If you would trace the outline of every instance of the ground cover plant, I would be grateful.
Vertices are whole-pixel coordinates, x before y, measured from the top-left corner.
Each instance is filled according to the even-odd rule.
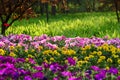
[[[18,34],[20,35],[9,35],[5,37],[5,36],[0,38],[0,79],[3,80],[9,79],[18,80],[20,79],[25,80],[76,80],[94,80],[92,79],[99,80],[120,80],[120,65],[119,67],[120,61],[120,39],[116,38],[108,39],[108,36],[107,36],[103,38],[94,37],[88,38],[76,37],[72,38],[68,38],[65,36],[55,36],[51,37],[46,35],[37,36],[31,37],[33,36],[22,34]]]
[[[45,16],[41,16],[36,18],[32,18],[28,20],[26,20],[16,21],[6,32],[7,36],[8,35],[12,33],[13,34],[27,34],[33,36],[39,35],[46,34],[50,36],[65,35],[63,36],[70,37],[74,37],[78,36],[85,37],[90,37],[94,36],[101,37],[101,38],[107,35],[111,38],[120,37],[119,32],[119,24],[116,19],[116,15],[115,12],[92,12],[90,13],[84,13],[66,14],[60,14],[62,15],[57,14],[56,16],[50,16],[49,21],[50,22],[46,23],[46,18]]]

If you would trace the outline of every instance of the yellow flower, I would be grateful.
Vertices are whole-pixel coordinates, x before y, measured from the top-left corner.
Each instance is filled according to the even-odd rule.
[[[118,58],[120,56],[118,55],[113,54],[112,56],[115,58]]]
[[[9,48],[10,50],[14,50],[14,46],[10,46]]]
[[[30,54],[28,54],[28,58],[33,58],[35,57]]]
[[[102,50],[102,47],[100,46],[96,48],[98,49],[96,50]]]
[[[23,47],[19,44],[15,47],[19,48]]]
[[[70,55],[74,55],[76,52],[74,50],[70,49],[69,52]]]
[[[29,58],[25,58],[25,61],[28,62],[29,60]]]
[[[53,52],[53,56],[55,53],[55,55],[60,56],[60,53],[56,50],[54,50]]]
[[[44,62],[48,63],[48,62],[45,58]]]
[[[117,48],[117,52],[120,52],[120,48]]]
[[[79,60],[81,61],[77,61],[77,65],[80,66],[82,66],[84,62],[85,61]]]
[[[52,57],[51,56],[50,61],[54,61],[54,58]]]
[[[89,58],[94,58],[94,56],[93,55],[89,55]]]
[[[90,54],[94,55],[97,54],[97,53],[98,52],[94,51]]]
[[[103,60],[102,59],[98,59],[97,63],[101,63]]]
[[[100,52],[99,50],[97,53],[98,56],[101,56],[102,54],[101,50]]]
[[[68,60],[65,60],[66,65],[68,62]]]
[[[43,53],[43,55],[48,55],[52,53],[52,50],[45,50]]]
[[[71,49],[69,50],[62,50],[62,54],[67,55],[73,55],[77,53],[73,50]]]
[[[90,47],[92,46],[89,45],[85,46],[85,50],[92,48]]]
[[[26,48],[25,52],[28,53],[28,50]]]
[[[65,47],[60,48],[63,50],[67,50],[67,48]]]
[[[111,50],[112,54],[116,54],[116,51],[112,51]]]
[[[108,57],[107,62],[112,63],[113,62],[111,58],[109,58]]]
[[[67,50],[63,51],[65,50],[62,50],[62,54],[66,55],[67,54]]]
[[[109,50],[108,46],[103,46],[103,48],[102,46],[103,50],[108,51],[109,51]]]
[[[78,58],[77,57],[73,57],[74,60],[77,61],[78,61]]]
[[[106,70],[109,70],[110,69],[109,66],[106,66]]]
[[[32,49],[31,52],[34,52],[36,50]]]
[[[109,44],[105,43],[101,46],[105,46],[108,47],[108,45]]]
[[[120,71],[118,71],[118,75],[120,75]]]
[[[39,46],[38,49],[42,50],[43,48],[43,46]]]
[[[87,50],[85,48],[81,48],[82,52],[83,51]]]
[[[119,65],[120,63],[120,59],[119,58],[117,62],[118,62]]]
[[[87,61],[91,58],[88,57],[85,57],[84,60]]]
[[[14,57],[17,55],[13,52],[10,52],[9,56]]]
[[[5,51],[2,49],[0,49],[0,55],[5,55]]]
[[[100,60],[101,59],[103,60],[107,58],[104,56],[100,56]]]
[[[88,61],[86,60],[84,61],[82,62],[84,63],[88,63]]]
[[[82,54],[85,54],[86,52],[87,51],[82,51]]]

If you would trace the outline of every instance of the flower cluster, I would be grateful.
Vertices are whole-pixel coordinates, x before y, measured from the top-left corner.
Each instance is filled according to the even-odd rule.
[[[4,80],[11,79],[16,80],[20,79],[29,80],[64,80],[79,80],[86,79],[93,80],[91,79],[100,80],[106,79],[119,80],[120,78],[119,74],[120,64],[120,39],[116,38],[117,39],[95,38],[97,37],[87,38],[83,38],[79,37],[73,38],[68,38],[64,36],[58,36],[50,37],[46,35],[44,35],[32,37],[28,35],[22,34],[18,34],[20,35],[10,35],[5,37],[1,37],[0,40],[0,80]]]

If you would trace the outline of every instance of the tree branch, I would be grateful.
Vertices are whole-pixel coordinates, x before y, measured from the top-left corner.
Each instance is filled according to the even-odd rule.
[[[3,18],[1,14],[0,16],[1,22],[3,22]]]
[[[10,24],[11,25],[17,20],[23,16],[26,11],[27,10],[32,6],[36,3],[35,2],[29,6],[22,12],[21,13],[19,16],[11,21]],[[6,29],[8,28],[7,26]]]

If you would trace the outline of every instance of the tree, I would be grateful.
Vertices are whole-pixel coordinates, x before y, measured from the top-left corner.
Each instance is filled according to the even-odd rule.
[[[29,14],[30,12],[28,10],[30,10],[31,6],[37,1],[35,0],[0,0],[0,14],[1,28],[1,34],[4,35],[5,35],[5,31],[17,20],[21,18],[23,15],[27,13],[27,11],[28,11]],[[14,19],[13,17],[14,15]]]

